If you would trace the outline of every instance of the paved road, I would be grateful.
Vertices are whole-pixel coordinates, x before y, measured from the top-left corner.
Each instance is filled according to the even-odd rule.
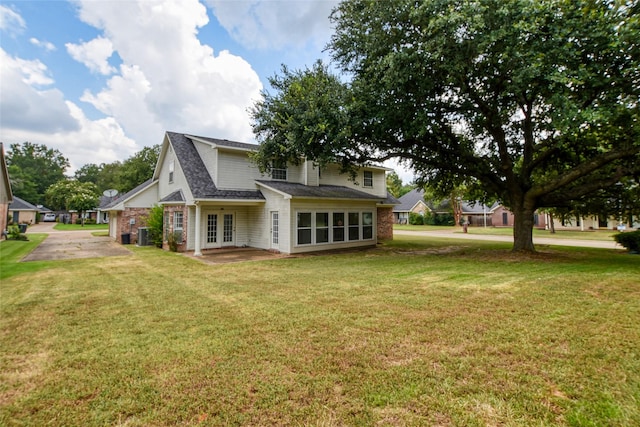
[[[430,230],[426,231],[400,230],[394,230],[394,235],[415,235],[459,239],[508,242],[513,242],[513,236],[491,235],[479,235],[457,232],[453,232],[449,230]],[[595,248],[616,249],[624,250],[624,248],[616,243],[613,239],[609,241],[568,239],[552,238],[534,237],[534,245],[549,245],[570,246]]]
[[[58,231],[53,228],[56,223],[52,222],[34,224],[27,229],[27,234],[36,233],[44,233],[48,234],[47,238],[33,251],[21,261],[29,261],[52,260],[88,258],[111,256],[127,255],[131,253],[126,247],[117,243],[111,238],[107,236],[92,236],[93,230],[65,231]]]

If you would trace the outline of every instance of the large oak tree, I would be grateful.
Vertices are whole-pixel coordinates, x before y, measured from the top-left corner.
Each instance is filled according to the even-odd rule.
[[[501,200],[515,214],[514,251],[534,251],[532,236],[534,212],[537,208],[562,206],[631,177],[637,180],[640,171],[640,7],[637,1],[577,0],[460,0],[389,1],[349,0],[342,2],[330,16],[336,29],[328,47],[336,66],[344,72],[344,84],[320,65],[297,73],[287,72],[272,79],[277,95],[266,93],[253,110],[254,130],[262,146],[258,160],[267,168],[270,156],[283,152],[313,158],[331,153],[340,161],[382,160],[393,157],[406,160],[415,170],[418,181],[439,189],[444,194],[462,183],[481,194]],[[304,92],[314,78],[331,88]],[[333,93],[339,96],[333,102],[323,99]],[[326,107],[334,111],[315,111]],[[313,127],[313,119],[322,120]]]

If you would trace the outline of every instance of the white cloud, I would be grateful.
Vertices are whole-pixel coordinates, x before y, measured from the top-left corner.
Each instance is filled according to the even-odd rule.
[[[10,8],[4,5],[0,5],[0,30],[5,31],[10,34],[19,34],[26,28],[26,24],[23,18],[16,12]]]
[[[71,175],[82,166],[88,163],[110,163],[128,158],[140,149],[135,142],[126,136],[118,123],[111,117],[92,121],[87,118],[79,107],[72,102],[66,101],[66,107],[69,115],[78,125],[77,130],[46,133],[36,129],[2,129],[1,139],[7,144],[20,143],[27,141],[37,144],[43,144],[50,148],[59,150],[70,161],[71,167],[67,170],[67,174]]]
[[[386,160],[383,164],[386,167],[393,169],[405,185],[410,184],[415,180],[415,174],[413,170],[409,168],[408,164],[397,159]]]
[[[225,0],[206,0],[220,23],[236,40],[248,48],[267,49],[284,49],[288,47],[294,47],[299,48],[310,42],[321,48],[328,39],[331,32],[330,24],[328,18],[332,9],[340,2],[325,0],[294,0],[278,1],[252,0],[231,1]]]
[[[80,44],[66,43],[65,45],[69,54],[77,61],[82,63],[93,72],[105,75],[109,75],[117,71],[115,68],[109,64],[108,59],[113,55],[113,47],[110,40],[102,37],[98,37],[88,42]]]
[[[8,55],[4,50],[0,48],[0,79],[2,83],[2,99],[0,103],[0,128],[5,129],[25,129],[42,132],[48,132],[77,129],[78,125],[75,120],[71,117],[62,92],[54,88],[44,89],[54,83],[53,79],[49,77],[47,67],[38,60],[26,60]]]
[[[197,37],[198,29],[208,23],[206,8],[196,0],[185,0],[180,2],[160,0],[145,0],[137,2],[100,2],[84,1],[78,2],[80,19],[103,31],[122,61],[119,74],[113,76],[99,93],[85,92],[82,99],[104,113],[113,116],[133,138],[142,145],[151,145],[159,143],[165,130],[181,131],[209,136],[247,141],[253,139],[247,109],[259,97],[262,86],[256,73],[244,59],[224,51],[216,56],[211,47],[201,44]]]
[[[40,47],[46,50],[47,51],[52,51],[56,50],[56,49],[55,45],[50,42],[46,41],[42,41],[36,38],[33,37],[29,39],[30,43],[38,47]]]

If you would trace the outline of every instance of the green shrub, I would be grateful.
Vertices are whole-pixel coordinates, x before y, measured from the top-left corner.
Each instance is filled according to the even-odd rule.
[[[409,215],[409,224],[414,225],[424,225],[424,217],[421,215],[416,213],[410,212]]]
[[[439,214],[427,213],[424,218],[424,224],[427,225],[446,226],[450,226],[454,225],[455,220],[452,214]]]
[[[20,227],[17,225],[9,225],[7,229],[7,239],[10,240],[14,240],[27,241],[28,239],[26,235],[20,232]]]
[[[614,235],[614,239],[617,243],[621,245],[627,249],[631,252],[636,253],[640,253],[640,230],[630,232],[624,232]]]
[[[161,248],[163,243],[163,215],[164,211],[163,207],[158,205],[154,205],[151,209],[150,214],[146,217],[146,221],[149,233],[149,239],[156,247]]]
[[[182,233],[178,231],[171,233],[169,233],[168,238],[168,243],[170,251],[175,252],[177,252],[178,248],[178,247],[182,242]]]

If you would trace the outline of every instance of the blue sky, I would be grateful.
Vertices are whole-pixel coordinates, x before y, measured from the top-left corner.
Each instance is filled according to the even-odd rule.
[[[88,163],[98,164],[124,160],[144,147],[160,143],[166,130],[254,143],[247,110],[260,96],[260,92],[268,86],[267,78],[279,72],[281,64],[297,70],[312,65],[316,59],[328,60],[324,48],[332,35],[328,15],[337,2],[328,0],[147,0],[2,1],[0,5],[0,140],[7,145],[29,141],[60,150],[71,161],[70,173]],[[407,183],[411,174],[397,169]]]

